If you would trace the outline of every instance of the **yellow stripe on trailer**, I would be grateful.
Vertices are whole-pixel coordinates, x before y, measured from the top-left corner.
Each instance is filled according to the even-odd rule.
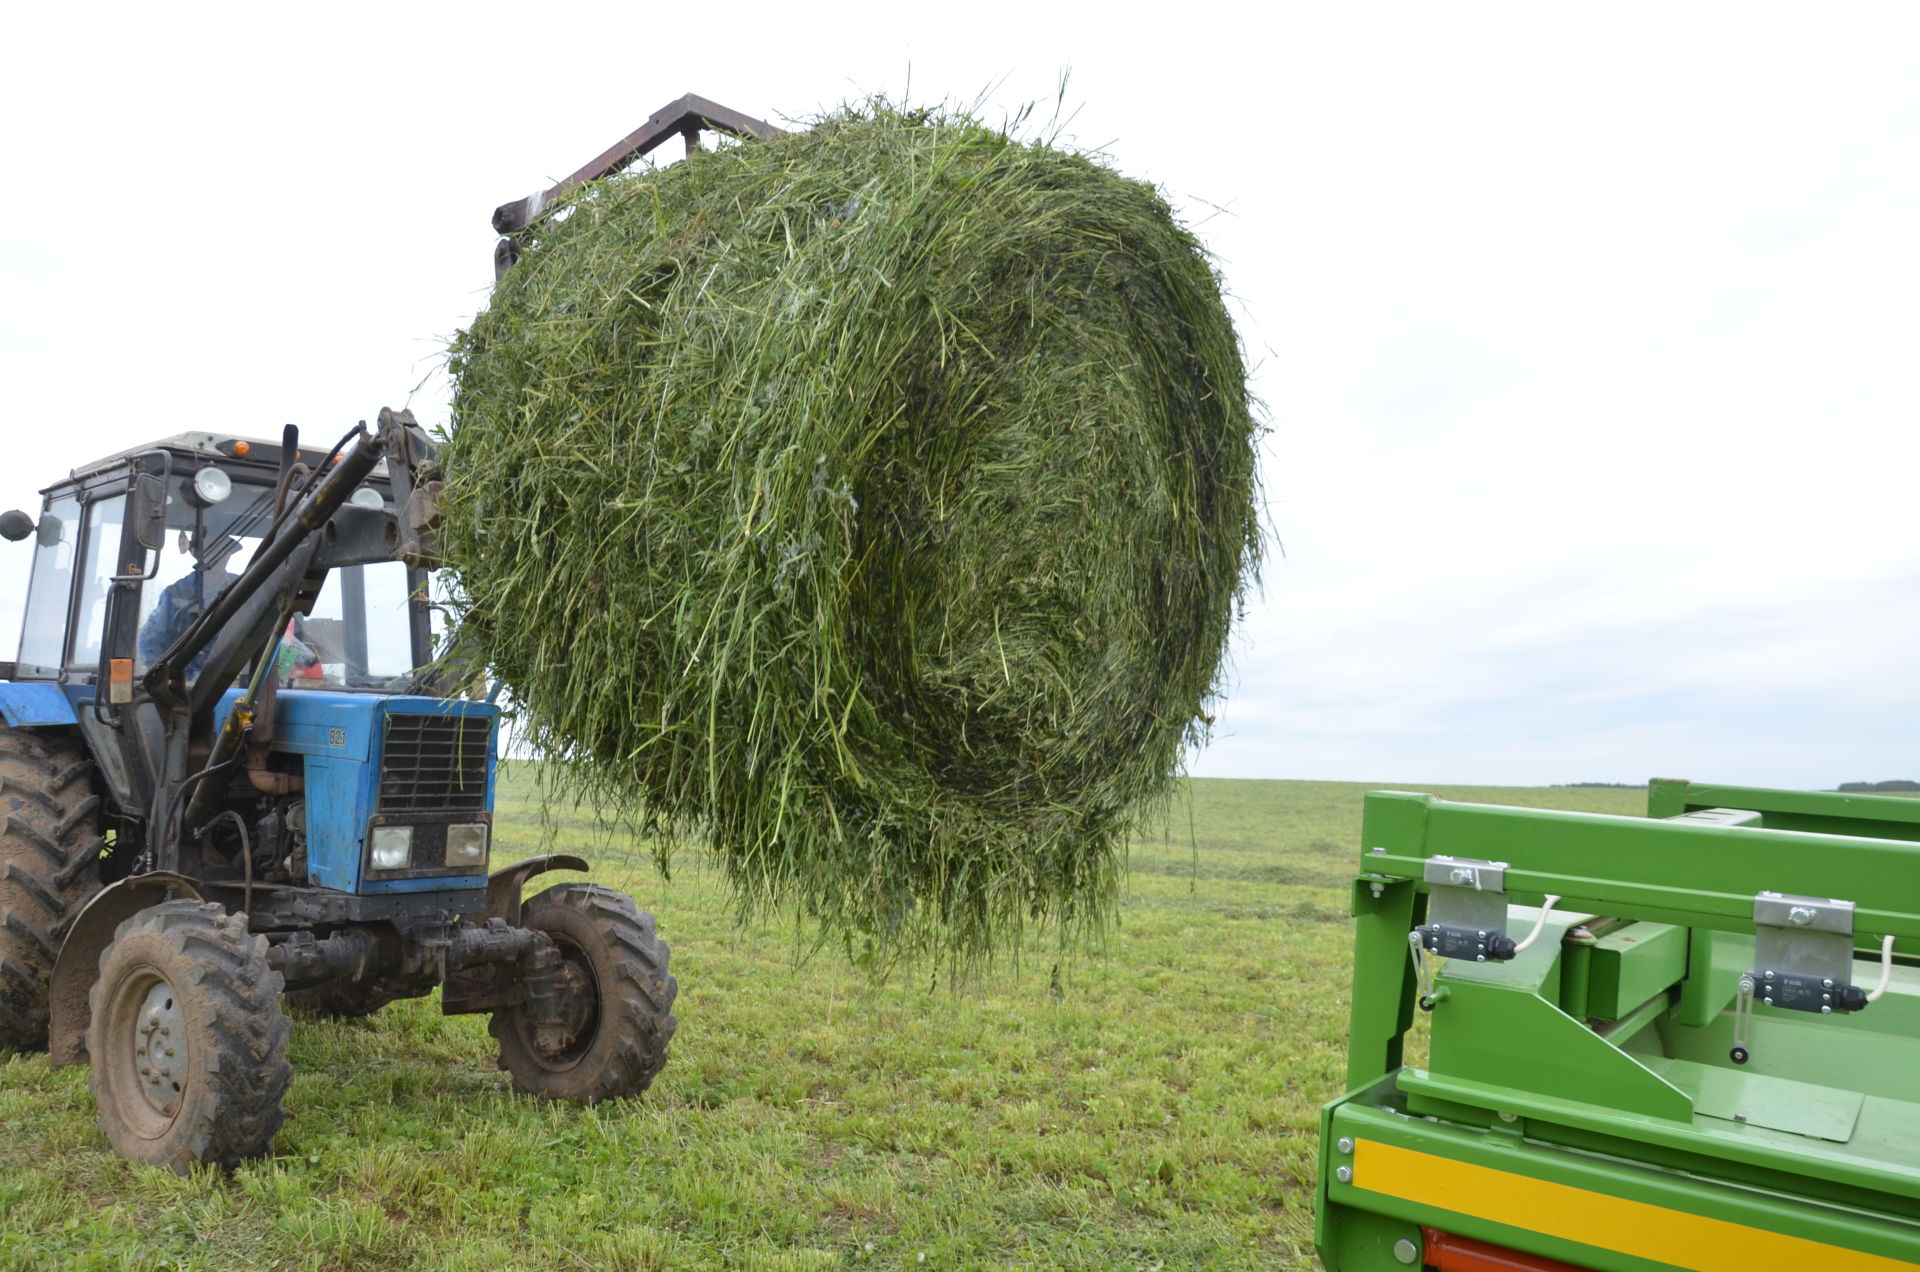
[[[1394,1146],[1364,1139],[1355,1141],[1353,1187],[1609,1251],[1613,1251],[1695,1272],[1754,1272],[1758,1269],[1818,1269],[1822,1272],[1914,1272],[1911,1263]]]

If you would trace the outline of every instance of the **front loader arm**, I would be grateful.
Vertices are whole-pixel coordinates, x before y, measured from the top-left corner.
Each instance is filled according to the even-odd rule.
[[[332,566],[401,559],[415,566],[431,565],[433,502],[439,485],[427,481],[434,448],[408,411],[382,410],[374,433],[362,426],[344,440],[337,460],[309,484],[311,488],[278,519],[251,561],[154,663],[143,680],[148,702],[136,705],[135,744],[155,778],[148,844],[155,864],[176,869],[183,844],[203,833],[216,809],[227,769],[239,760],[262,698],[274,691],[270,673],[286,624],[295,612],[309,612]],[[383,459],[388,460],[395,491],[395,511],[359,509],[347,502]],[[249,665],[255,670],[241,697],[216,734],[214,723],[222,697]],[[189,679],[185,670],[204,653],[204,664]],[[424,623],[428,614],[420,607],[415,624]]]
[[[383,455],[381,439],[362,433],[359,444],[345,454],[289,513],[280,518],[253,559],[151,666],[145,677],[146,688],[158,700],[183,697],[196,715],[210,712],[220,695],[274,633],[271,624],[277,608],[272,603],[278,590],[266,585],[286,576],[285,566],[302,547],[309,558],[317,534],[372,471]],[[185,685],[184,671],[203,650],[210,655],[190,686]]]

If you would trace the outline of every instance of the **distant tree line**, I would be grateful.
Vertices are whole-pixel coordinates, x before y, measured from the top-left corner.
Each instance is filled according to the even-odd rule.
[[[1596,782],[1553,783],[1553,788],[1592,788],[1646,790],[1646,783]]]
[[[1873,782],[1846,782],[1839,785],[1836,790],[1843,793],[1872,793],[1913,792],[1920,791],[1920,781],[1901,779]]]

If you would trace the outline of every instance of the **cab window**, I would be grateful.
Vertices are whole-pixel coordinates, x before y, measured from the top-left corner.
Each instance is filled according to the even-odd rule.
[[[39,522],[18,660],[21,667],[52,674],[62,666],[81,512],[79,502],[70,495],[52,500]]]
[[[413,669],[409,615],[409,578],[405,565],[392,561],[338,568],[331,571],[310,616],[295,619],[293,633],[300,660],[286,684],[291,688],[393,689],[403,685]]]
[[[82,669],[98,665],[105,618],[112,577],[120,571],[118,562],[126,498],[124,494],[91,503],[87,510],[86,549],[81,591],[76,610],[76,623],[71,664]]]

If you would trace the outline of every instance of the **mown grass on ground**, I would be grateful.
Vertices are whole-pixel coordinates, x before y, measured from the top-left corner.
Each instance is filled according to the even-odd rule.
[[[875,986],[830,950],[800,963],[791,928],[736,929],[716,872],[689,853],[663,882],[633,846],[610,841],[585,815],[546,821],[524,776],[509,777],[498,805],[497,860],[554,847],[587,855],[599,880],[631,891],[658,915],[682,987],[670,1064],[644,1099],[590,1110],[515,1097],[479,1017],[442,1018],[433,999],[395,1004],[367,1022],[297,1022],[288,1120],[274,1156],[233,1174],[181,1177],[117,1160],[96,1128],[84,1069],[49,1069],[44,1056],[0,1056],[0,1269],[431,1269],[499,1272],[598,1269],[1307,1269],[1317,1108],[1341,1088],[1350,958],[1347,887],[1357,853],[1362,784],[1196,780],[1166,829],[1134,845],[1124,904],[1105,946],[1060,967],[1045,949],[959,993],[920,973]],[[1636,814],[1644,796],[1636,790],[1407,787],[1464,799]]]

